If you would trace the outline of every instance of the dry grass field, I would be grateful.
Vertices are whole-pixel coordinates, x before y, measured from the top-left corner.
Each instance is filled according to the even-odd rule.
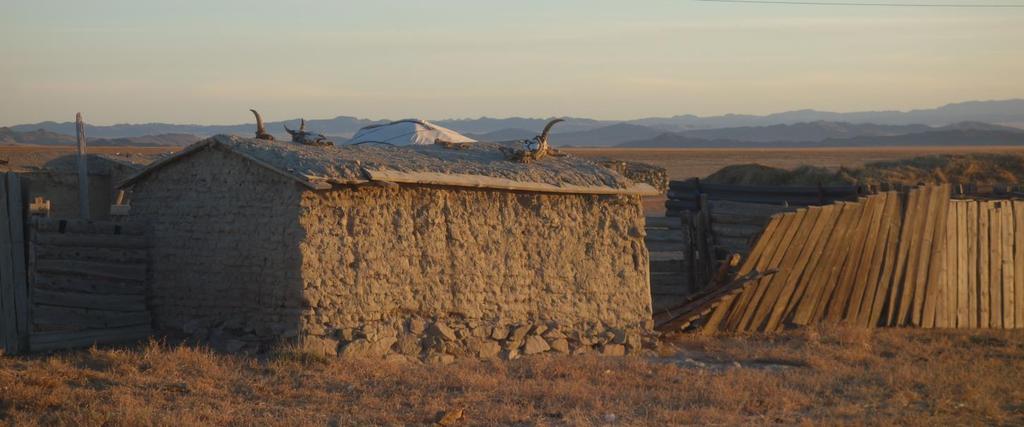
[[[1024,424],[1024,333],[1000,331],[868,330],[832,327],[796,331],[768,337],[679,337],[665,344],[656,355],[617,358],[554,356],[529,357],[510,362],[463,360],[447,365],[371,360],[322,359],[286,352],[262,359],[217,354],[201,349],[145,344],[133,348],[92,350],[45,356],[0,358],[0,423],[15,425],[402,425],[427,425],[439,420],[442,414],[464,411],[458,425],[688,425],[700,424],[907,425]]]
[[[898,160],[933,154],[1000,153],[1024,154],[1024,147],[994,146],[975,146],[971,147],[904,147],[882,148],[830,148],[716,149],[652,149],[580,148],[564,149],[564,151],[586,157],[604,157],[628,161],[638,161],[657,165],[667,169],[670,179],[680,180],[695,177],[704,177],[726,166],[740,164],[758,163],[763,165],[790,169],[803,165],[809,165],[832,168],[861,166],[868,162]]]

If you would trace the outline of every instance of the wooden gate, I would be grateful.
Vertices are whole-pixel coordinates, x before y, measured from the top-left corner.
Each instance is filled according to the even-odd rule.
[[[151,322],[146,303],[147,243],[140,227],[112,222],[32,218],[30,228],[28,288],[30,292],[31,310],[30,351],[39,351],[134,341],[151,336]]]

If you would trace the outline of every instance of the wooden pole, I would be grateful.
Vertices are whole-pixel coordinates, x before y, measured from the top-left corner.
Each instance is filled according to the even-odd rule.
[[[78,154],[79,190],[80,217],[85,220],[89,219],[88,176],[86,153],[86,138],[83,118],[81,113],[76,113],[77,140]]]

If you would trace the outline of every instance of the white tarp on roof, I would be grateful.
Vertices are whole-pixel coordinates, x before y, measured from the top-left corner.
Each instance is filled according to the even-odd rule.
[[[380,143],[386,143],[394,145],[423,145],[434,144],[436,140],[457,143],[476,141],[454,131],[421,119],[407,119],[389,123],[364,127],[357,132],[349,143],[354,144],[373,142]]]

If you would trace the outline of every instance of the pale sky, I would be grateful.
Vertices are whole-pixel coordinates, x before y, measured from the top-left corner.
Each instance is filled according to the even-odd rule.
[[[252,106],[271,119],[346,115],[370,118],[536,117],[565,116],[620,119],[681,114],[766,113],[805,108],[839,111],[928,108],[955,101],[1024,98],[1024,9],[967,9],[760,5],[670,1],[376,1],[0,0],[0,126],[47,120],[68,121],[80,110],[91,123],[158,122],[214,124],[248,122]],[[1020,0],[901,0],[913,3],[1024,3]]]

